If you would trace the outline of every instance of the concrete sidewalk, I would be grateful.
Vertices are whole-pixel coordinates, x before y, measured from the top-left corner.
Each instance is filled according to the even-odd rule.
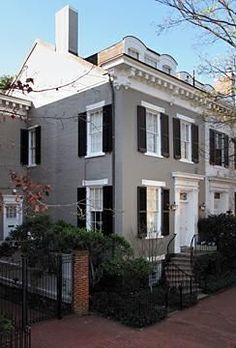
[[[236,348],[236,287],[203,300],[195,306],[180,312],[175,313],[170,317],[162,322],[141,330],[129,328],[109,320],[104,319],[93,315],[88,317],[80,318],[74,315],[68,316],[60,321],[54,320],[40,323],[32,327],[32,348],[121,348]]]

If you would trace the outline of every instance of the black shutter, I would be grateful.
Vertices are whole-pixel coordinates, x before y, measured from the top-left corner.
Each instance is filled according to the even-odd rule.
[[[103,107],[103,152],[112,152],[112,106],[111,104]]]
[[[140,238],[148,236],[147,235],[147,188],[145,187],[138,187],[137,190],[137,205],[138,231],[138,235]]]
[[[162,235],[165,236],[169,235],[169,210],[170,208],[169,189],[162,189],[162,231]]]
[[[137,133],[138,147],[138,151],[144,153],[146,152],[146,111],[145,107],[138,105],[137,108]]]
[[[209,131],[209,163],[213,165],[215,164],[215,131],[211,129]]]
[[[224,167],[228,168],[229,166],[229,139],[228,135],[224,134]]]
[[[161,152],[162,156],[167,157],[169,157],[169,119],[168,115],[161,113],[161,148]]]
[[[192,160],[194,163],[198,163],[199,161],[199,129],[197,125],[193,124],[191,126],[191,131],[192,149]]]
[[[20,138],[20,160],[22,165],[28,165],[28,155],[29,137],[29,133],[27,129],[21,129]]]
[[[104,186],[103,189],[103,223],[102,228],[105,235],[109,235],[113,233],[113,191],[112,186]]]
[[[85,156],[87,153],[87,116],[86,112],[84,113],[80,113],[78,116],[78,156],[81,157]]]
[[[41,128],[39,125],[38,128],[37,126],[35,130],[36,142],[36,155],[35,160],[36,164],[40,164],[41,162]]]
[[[173,142],[174,158],[176,159],[180,159],[181,157],[181,146],[180,129],[180,120],[176,118],[173,118]]]
[[[79,187],[81,188],[77,188],[77,226],[80,228],[86,228],[86,187]]]

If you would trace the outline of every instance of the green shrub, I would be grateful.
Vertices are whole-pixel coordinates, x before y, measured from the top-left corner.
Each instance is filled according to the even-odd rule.
[[[213,293],[217,291],[221,290],[236,284],[236,272],[231,272],[229,273],[224,275],[220,278],[214,277],[212,276],[208,278],[206,282],[204,287],[204,291],[207,293]]]
[[[0,315],[0,337],[2,337],[6,336],[10,334],[13,328],[13,326],[10,320],[6,318],[2,315]]]
[[[133,327],[144,327],[150,325],[159,321],[165,318],[167,313],[166,308],[163,306],[158,305],[152,301],[152,297],[150,297],[147,293],[145,297],[143,292],[137,293],[127,293],[125,297],[117,293],[109,292],[104,291],[95,293],[92,299],[92,309],[97,312],[101,313],[107,317],[111,317],[117,320],[126,325]]]
[[[236,217],[232,215],[222,214],[217,215],[211,215],[206,218],[200,219],[198,223],[198,228],[200,241],[211,242],[215,242],[218,250],[228,263],[231,267],[233,261],[235,261],[236,257]]]
[[[105,288],[118,293],[129,291],[135,291],[139,290],[148,286],[148,277],[151,271],[151,267],[149,262],[143,258],[128,259],[118,258],[120,259],[115,258],[106,261],[99,266],[99,271],[101,275],[101,278],[99,283],[97,289],[103,289]]]

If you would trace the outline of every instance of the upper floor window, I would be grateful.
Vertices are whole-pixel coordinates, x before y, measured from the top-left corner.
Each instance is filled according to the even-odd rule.
[[[162,68],[163,71],[168,74],[171,74],[172,70],[170,66],[168,65],[163,65]]]
[[[132,48],[128,48],[128,55],[129,55],[134,58],[138,60],[139,58],[139,52],[137,50]]]
[[[156,59],[146,55],[145,58],[145,63],[155,68],[157,68],[157,61]]]
[[[102,153],[103,149],[102,145],[103,127],[103,115],[102,110],[97,110],[95,111],[89,112],[87,115],[88,124],[87,131],[88,132],[87,141],[88,155],[91,154],[91,155],[96,154]]]
[[[169,119],[168,115],[164,114],[164,109],[158,107],[142,101],[142,106],[138,105],[137,110],[137,128],[138,132],[137,136],[138,140],[138,151],[149,155],[169,157]]]
[[[195,163],[199,163],[199,133],[198,126],[194,124],[194,120],[193,120],[186,116],[178,115],[178,118],[173,118],[173,146],[174,158],[189,162],[190,163],[194,162]]]
[[[225,134],[212,129],[210,129],[209,134],[209,143],[210,141],[209,148],[209,154],[210,164],[215,165],[227,167],[229,166],[229,139],[228,135]]]
[[[160,155],[160,114],[156,112],[150,111],[152,110],[147,110],[146,113],[146,126],[147,148],[147,152],[152,153],[159,155]]]
[[[102,102],[89,107],[88,108],[87,112],[79,114],[78,125],[78,151],[79,157],[86,156],[91,157],[103,155],[107,152],[112,152],[112,105],[106,105]]]
[[[21,163],[24,165],[32,166],[37,165],[41,163],[41,127],[39,126],[33,126],[35,127],[31,127],[28,129],[21,129]]]
[[[192,160],[191,155],[191,124],[181,121],[181,158],[190,161]]]

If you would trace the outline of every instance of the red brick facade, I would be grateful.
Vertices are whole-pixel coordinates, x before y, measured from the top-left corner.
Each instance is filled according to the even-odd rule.
[[[89,256],[88,251],[76,251],[74,255],[73,276],[73,310],[76,314],[83,315],[88,314],[89,308]]]

